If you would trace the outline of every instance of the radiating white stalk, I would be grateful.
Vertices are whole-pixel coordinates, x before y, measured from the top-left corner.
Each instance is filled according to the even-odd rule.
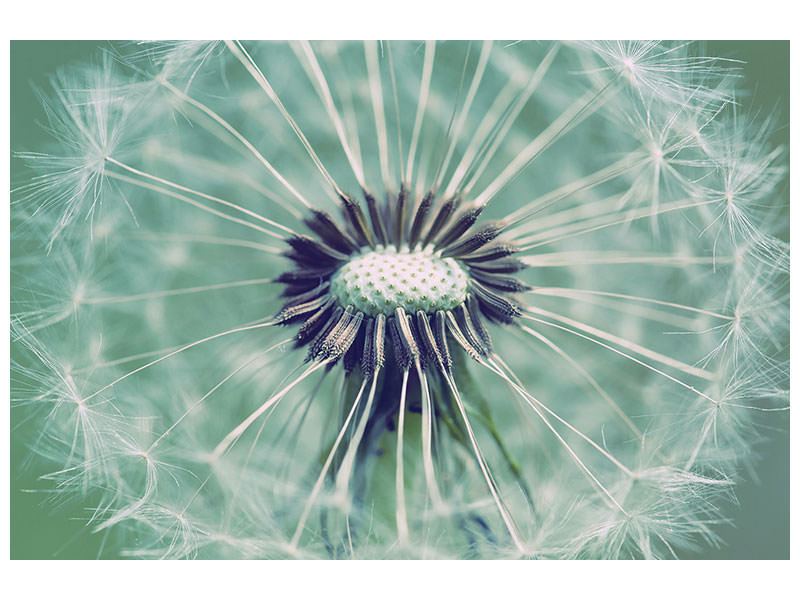
[[[364,378],[356,397],[346,418],[342,425],[317,479],[309,495],[288,548],[288,554],[293,555],[296,553],[297,547],[305,527],[306,522],[312,508],[323,487],[325,479],[334,457],[355,413],[367,384],[368,380]]]
[[[440,514],[444,513],[445,505],[438,487],[435,475],[432,447],[433,439],[433,417],[434,413],[427,378],[418,363],[416,367],[422,395],[422,416],[421,420],[422,430],[422,452],[423,468],[428,492],[434,512]]]
[[[414,167],[417,147],[430,90],[430,85],[434,61],[436,41],[426,41],[425,46],[425,53],[417,104],[417,108],[410,145],[406,169],[406,183],[409,188],[413,179]]]
[[[207,176],[213,173],[219,176],[222,182],[236,181],[245,185],[256,192],[299,221],[304,217],[300,210],[280,196],[270,187],[253,178],[246,170],[237,166],[230,166],[223,162],[192,153],[183,147],[179,151],[173,148],[167,148],[159,143],[148,145],[145,151],[146,158],[156,160],[161,164],[169,165],[183,169],[190,169],[199,176]],[[250,157],[249,151],[236,141],[234,148],[244,156]],[[228,138],[223,138],[227,143],[231,143]],[[214,133],[221,134],[215,129]]]
[[[485,205],[500,191],[515,178],[537,157],[576,125],[589,116],[601,106],[606,92],[611,89],[613,81],[598,91],[590,90],[569,107],[538,136],[523,149],[506,167],[476,198],[475,202],[479,205]]]
[[[464,124],[468,116],[473,101],[483,78],[492,48],[492,41],[484,41],[477,65],[473,74],[471,83],[460,111],[453,128],[448,149],[438,169],[438,175],[434,183],[434,189],[440,188],[459,140]]]
[[[491,474],[480,449],[475,435],[471,425],[461,396],[451,375],[447,372],[444,377],[447,384],[453,394],[466,430],[477,462],[503,521],[518,551],[524,555],[529,553],[522,541],[518,532],[518,528],[500,495],[495,481]]]
[[[237,333],[267,327],[274,325],[273,321],[255,324],[236,328],[212,335],[183,346],[163,356],[121,376],[110,383],[104,386],[85,398],[85,400],[91,399],[99,394],[131,376],[187,350],[216,339]]]
[[[596,199],[576,197],[569,203],[556,210],[544,211],[540,213],[531,213],[536,215],[536,219],[527,219],[529,213],[527,212],[522,216],[516,218],[510,228],[516,238],[520,238],[526,234],[535,235],[538,231],[540,235],[553,233],[568,226],[575,226],[592,218],[606,217],[612,215],[626,214],[635,209],[631,208],[623,210],[622,200],[625,194],[618,193]],[[569,195],[561,196],[557,195],[556,198],[566,199]]]
[[[291,116],[261,70],[240,42],[225,41],[226,45],[247,70],[276,106],[299,139],[319,171],[338,195],[344,195],[344,193],[326,169],[306,137],[295,121]]]
[[[525,400],[531,406],[535,405],[543,410],[585,441],[627,476],[632,477],[633,475],[632,471],[619,460],[584,433],[578,429],[536,398],[522,386],[518,383],[510,379],[499,366],[495,364],[490,360],[485,363],[507,381]]]
[[[642,156],[635,152],[627,155],[604,168],[598,170],[591,174],[570,182],[527,203],[515,211],[509,214],[506,218],[515,223],[522,222],[557,202],[569,197],[579,192],[584,192],[590,190],[596,186],[605,183],[623,175],[645,164],[650,158],[646,155]]]
[[[213,464],[234,443],[241,437],[250,426],[256,420],[265,412],[278,402],[292,389],[311,374],[325,365],[328,361],[312,362],[300,376],[273,395],[236,427],[228,433],[222,441],[218,444],[210,455],[209,462]]]
[[[404,461],[403,443],[406,403],[406,395],[409,372],[406,368],[403,373],[403,377],[398,411],[395,484],[396,490],[396,520],[398,535],[398,542],[403,545],[408,543],[409,529],[408,527],[405,494]]]
[[[262,352],[256,353],[221,380],[199,399],[194,403],[169,427],[153,442],[146,452],[151,453],[165,437],[169,435],[186,417],[206,400],[217,390],[229,380],[242,370],[266,354],[291,342],[293,338],[288,338],[271,346]]]
[[[367,189],[365,182],[361,157],[350,148],[342,119],[334,103],[327,81],[311,46],[307,41],[301,41],[296,43],[301,49],[306,61],[302,63],[313,83],[320,97],[333,124],[345,155],[358,182],[362,189]]]
[[[528,314],[522,314],[523,318],[562,330],[584,339],[609,350],[634,362],[670,380],[700,396],[716,404],[716,400],[692,386],[645,362],[638,359],[633,356],[579,332],[564,326],[542,319],[534,317]]]
[[[188,234],[179,234],[155,233],[141,232],[133,235],[132,238],[138,240],[145,240],[153,242],[176,243],[186,243],[207,244],[247,248],[273,255],[282,255],[285,250],[283,247],[271,246],[237,238],[230,238],[206,235]]]
[[[610,292],[572,288],[544,287],[539,287],[531,291],[530,293],[548,295],[564,296],[579,295],[602,296],[658,305],[679,309],[685,311],[709,316],[725,320],[732,320],[733,317],[715,312],[687,305],[655,299],[644,297]]]
[[[547,418],[542,412],[540,407],[541,403],[535,403],[530,401],[527,391],[511,379],[508,375],[498,368],[484,361],[480,361],[484,366],[497,374],[502,378],[521,396],[540,418],[570,456],[575,463],[593,485],[601,491],[604,500],[610,507],[618,509],[627,516],[629,515],[622,506],[604,485],[599,480],[578,455],[557,431]],[[620,462],[621,469],[626,470],[624,466]]]
[[[495,135],[491,143],[486,150],[479,164],[461,191],[465,196],[469,194],[504,141],[509,131],[539,85],[550,67],[559,47],[556,43],[541,61],[531,76],[525,88],[515,102],[502,126]],[[473,169],[472,157],[468,158],[469,152],[465,152],[462,162],[463,166],[459,165],[448,189],[452,189],[453,194],[468,173],[468,169]]]
[[[217,197],[193,189],[154,175],[147,173],[121,162],[110,156],[105,159],[111,163],[121,168],[134,174],[178,190],[189,193],[225,206],[268,224],[291,235],[298,235],[295,231],[284,225],[236,204]]]
[[[368,72],[369,87],[377,137],[380,169],[385,191],[396,188],[396,184],[389,169],[387,127],[385,118],[381,76],[378,59],[377,48],[377,41],[364,41],[365,59]]]
[[[684,372],[695,377],[707,380],[714,380],[714,374],[657,352],[631,341],[562,315],[536,307],[532,306],[525,308],[528,312],[553,319],[607,341],[652,360]]]
[[[579,362],[572,357],[550,339],[538,332],[524,325],[520,325],[520,330],[539,340],[569,363],[572,368],[594,389],[609,406],[619,418],[636,436],[641,443],[644,439],[644,435],[641,431],[619,405],[585,369],[581,366]],[[507,373],[512,374],[511,370],[505,362],[497,357],[493,358]]]
[[[400,181],[405,182],[405,174],[403,162],[403,137],[402,132],[403,130],[400,115],[400,109],[395,70],[391,49],[391,43],[387,40],[386,45],[387,56],[389,64],[389,70],[392,87],[392,91],[393,103],[395,111],[397,151],[397,162],[400,173]]]
[[[539,253],[529,256],[519,257],[521,261],[530,267],[538,268],[551,267],[563,267],[583,265],[631,265],[640,264],[664,267],[679,268],[684,268],[689,265],[700,264],[712,265],[717,264],[726,264],[733,261],[733,257],[721,256],[690,256],[674,254],[633,254],[624,252],[593,250],[591,251],[572,251],[545,253]]]
[[[335,501],[342,503],[346,503],[350,479],[357,452],[368,423],[372,415],[372,407],[375,395],[378,376],[381,370],[377,369],[373,375],[367,401],[354,433],[348,444],[347,450],[338,471],[335,482]]]
[[[165,80],[161,80],[160,83],[179,98],[199,110],[218,124],[250,151],[263,166],[299,201],[307,208],[311,208],[310,204],[272,165],[243,135],[219,115],[208,107],[184,93]]]
[[[123,175],[108,171],[107,176],[111,178],[129,183],[145,189],[152,190],[181,201],[191,205],[225,220],[250,228],[277,239],[284,240],[285,236],[264,228],[249,221],[234,217],[205,205],[191,198],[165,188]]]
[[[590,227],[585,227],[585,223],[580,223],[574,227],[570,227],[570,232],[555,236],[532,244],[529,237],[515,241],[522,246],[518,249],[522,252],[526,252],[542,245],[548,244],[608,228],[629,223],[633,221],[654,216],[648,208],[628,212],[624,217],[612,220],[603,217],[601,224]],[[714,204],[719,201],[715,199],[690,202],[680,201],[660,208],[657,214],[666,214],[670,212]],[[534,239],[541,239],[542,236],[533,236]]]
[[[83,304],[92,305],[97,305],[114,304],[144,300],[192,294],[210,291],[273,283],[275,278],[264,278],[260,279],[246,280],[177,289],[162,290],[124,296],[114,296],[87,298],[82,301]]]

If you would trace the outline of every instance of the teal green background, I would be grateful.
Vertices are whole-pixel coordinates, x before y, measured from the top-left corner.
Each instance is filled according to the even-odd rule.
[[[789,412],[770,413],[767,432],[770,440],[760,447],[762,458],[757,467],[759,482],[749,482],[738,487],[739,506],[731,506],[729,513],[736,526],[723,526],[717,529],[727,543],[724,547],[684,558],[731,559],[789,559]],[[10,554],[12,559],[89,559],[98,557],[103,540],[97,535],[90,535],[83,525],[81,506],[68,505],[55,510],[44,504],[46,495],[25,490],[42,489],[43,483],[21,467],[28,452],[21,440],[11,445]],[[49,75],[59,67],[96,56],[100,48],[109,48],[112,43],[89,41],[11,41],[10,120],[11,150],[18,151],[41,149],[48,136],[38,124],[44,121],[44,114],[33,88],[45,86]],[[753,90],[752,96],[739,99],[746,112],[755,108],[763,117],[774,108],[779,112],[779,126],[773,134],[773,142],[789,147],[789,43],[784,41],[712,41],[705,44],[706,54],[742,60],[743,88]],[[21,164],[12,159],[11,172],[12,187],[26,176]],[[789,200],[787,183],[785,194],[786,229],[781,236],[789,240],[788,221]],[[17,415],[11,410],[12,427],[17,426]],[[102,558],[117,558],[106,550]]]

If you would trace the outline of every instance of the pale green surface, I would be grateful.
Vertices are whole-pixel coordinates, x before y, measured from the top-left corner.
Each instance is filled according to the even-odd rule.
[[[456,308],[466,297],[467,280],[463,271],[453,259],[443,259],[420,252],[397,251],[392,246],[354,257],[341,267],[331,281],[331,291],[343,307],[354,305],[356,309],[372,316],[379,314],[392,315],[399,306],[412,315],[419,310],[429,313]]]

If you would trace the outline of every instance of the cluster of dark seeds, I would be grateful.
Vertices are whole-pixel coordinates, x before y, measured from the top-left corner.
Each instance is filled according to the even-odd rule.
[[[465,205],[458,197],[438,202],[433,193],[426,194],[416,207],[412,206],[405,188],[400,193],[380,203],[370,194],[365,194],[368,219],[360,204],[344,194],[340,195],[343,225],[327,212],[316,210],[303,221],[316,236],[292,236],[286,240],[290,248],[285,254],[294,264],[294,268],[280,275],[276,281],[286,285],[281,297],[289,298],[274,320],[278,324],[302,323],[295,337],[296,346],[308,346],[308,360],[334,364],[341,359],[347,374],[358,365],[364,377],[371,377],[383,368],[389,354],[393,364],[403,372],[416,366],[449,374],[452,362],[448,341],[453,341],[475,359],[492,353],[492,342],[483,320],[507,325],[522,313],[513,294],[529,288],[512,275],[525,267],[514,257],[515,247],[497,240],[506,225],[499,220],[475,226],[483,208]],[[410,314],[398,306],[392,315],[367,315],[350,305],[343,307],[330,291],[331,278],[354,256],[368,249],[391,246],[413,250],[431,246],[438,257],[455,259],[467,275],[467,293],[464,302],[452,309]]]

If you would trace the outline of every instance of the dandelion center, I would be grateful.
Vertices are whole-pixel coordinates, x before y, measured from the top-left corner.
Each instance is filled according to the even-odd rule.
[[[367,252],[355,257],[341,267],[331,280],[331,293],[343,307],[350,305],[371,317],[379,314],[392,315],[399,306],[412,314],[420,310],[430,313],[440,310],[450,310],[465,301],[467,288],[467,277],[453,258],[440,258],[427,251],[398,251],[392,247]]]

